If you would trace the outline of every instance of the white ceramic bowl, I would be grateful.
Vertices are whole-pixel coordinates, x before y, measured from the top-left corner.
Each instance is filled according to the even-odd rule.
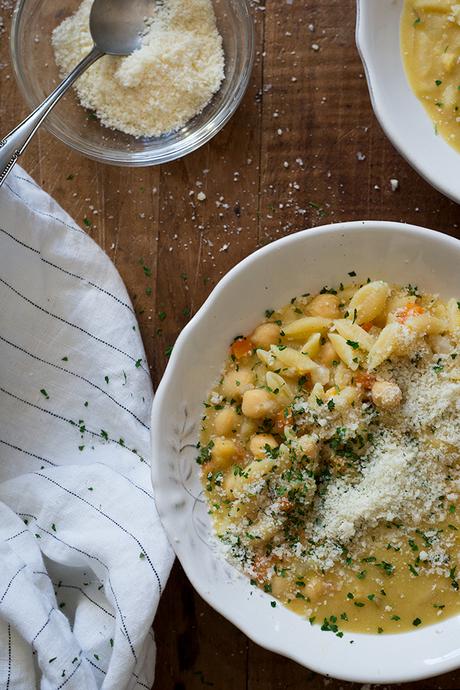
[[[270,607],[271,597],[250,585],[249,580],[224,560],[212,532],[195,459],[203,401],[220,374],[231,341],[236,334],[248,332],[262,319],[265,309],[281,307],[293,296],[319,290],[323,285],[349,281],[347,273],[355,269],[359,279],[380,278],[403,284],[410,283],[445,296],[460,296],[460,241],[432,231],[398,223],[367,221],[339,224],[303,231],[272,243],[242,261],[222,279],[204,305],[179,336],[165,374],[156,394],[152,412],[152,474],[158,510],[172,545],[190,581],[205,600],[258,644],[293,659],[317,672],[346,680],[362,682],[401,682],[433,676],[460,667],[460,616],[446,620],[436,625],[397,635],[346,634],[341,639],[310,624],[281,605]]]
[[[453,149],[442,137],[435,134],[433,123],[422,105],[410,88],[403,65],[400,47],[400,17],[404,0],[358,0],[356,38],[357,46],[363,62],[370,93],[373,109],[383,129],[394,145],[413,167],[422,176],[433,186],[456,202],[460,204],[460,153]]]

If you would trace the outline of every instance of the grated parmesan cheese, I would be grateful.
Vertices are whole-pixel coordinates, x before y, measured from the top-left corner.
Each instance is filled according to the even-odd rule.
[[[207,400],[198,458],[210,511],[225,555],[260,588],[325,630],[343,636],[342,630],[393,632],[435,622],[460,610],[460,556],[459,551],[460,515],[460,303],[456,298],[444,303],[437,295],[419,294],[417,285],[394,286],[370,280],[359,287],[323,288],[317,296],[306,294],[277,311],[266,310],[266,321],[230,352],[221,380]],[[223,403],[213,406],[214,393],[223,391]],[[230,419],[227,426],[221,424],[221,414]]]
[[[446,518],[446,507],[441,499],[456,500],[460,486],[460,477],[456,465],[460,459],[460,368],[456,353],[435,354],[424,342],[410,334],[411,356],[399,357],[380,366],[377,373],[385,380],[395,381],[401,390],[403,402],[397,409],[382,409],[376,414],[366,402],[343,411],[323,405],[312,415],[307,401],[299,399],[293,405],[298,427],[316,425],[317,438],[327,442],[340,430],[340,441],[344,442],[367,429],[366,436],[372,439],[361,458],[361,470],[355,478],[339,475],[327,479],[315,494],[314,487],[308,493],[312,500],[307,518],[303,535],[295,544],[275,543],[276,554],[282,559],[292,554],[308,567],[325,572],[343,560],[343,548],[352,554],[372,545],[372,530],[380,524],[397,521],[405,525],[399,535],[410,534],[422,522],[436,525]],[[439,535],[435,528],[431,536],[431,546],[422,553],[426,571],[448,576],[450,566],[447,551],[452,545],[452,535]],[[226,525],[235,538],[250,530],[257,539],[260,530],[275,532],[282,528],[282,515],[274,510],[276,503],[264,506],[263,523]],[[248,486],[247,494],[240,498],[242,504],[263,495],[264,480]],[[239,547],[236,555],[233,537],[226,545],[235,560],[244,552]]]
[[[204,109],[219,88],[224,76],[224,56],[221,37],[217,30],[215,16],[210,0],[166,0],[158,5],[156,15],[146,29],[142,47],[127,57],[104,56],[76,81],[75,88],[82,106],[95,111],[97,116],[105,126],[139,137],[157,136],[178,129]],[[93,44],[89,29],[89,16],[93,0],[84,0],[75,14],[64,21],[54,30],[52,40],[56,62],[63,77],[91,50]]]

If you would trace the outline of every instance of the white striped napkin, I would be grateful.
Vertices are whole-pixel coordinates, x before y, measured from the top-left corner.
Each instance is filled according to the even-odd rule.
[[[151,381],[133,309],[118,273],[102,250],[18,167],[0,191],[0,686],[11,690],[54,689],[76,690],[152,688],[156,650],[150,627],[172,562],[172,555],[156,511],[149,475],[149,416],[152,398]]]

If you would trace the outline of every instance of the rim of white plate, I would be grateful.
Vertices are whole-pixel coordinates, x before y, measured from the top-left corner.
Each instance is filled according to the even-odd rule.
[[[443,138],[439,136],[439,153],[449,157],[449,153],[458,156],[459,177],[447,173],[442,179],[434,172],[434,168],[430,166],[429,161],[423,159],[415,148],[411,146],[409,138],[404,136],[403,128],[397,125],[398,117],[391,117],[392,109],[397,108],[401,105],[394,102],[388,102],[384,95],[372,41],[370,39],[370,31],[372,6],[369,0],[357,0],[357,7],[356,30],[355,36],[357,49],[363,65],[373,111],[385,134],[397,150],[407,161],[419,175],[438,191],[457,203],[460,203],[460,185],[458,181],[460,177],[460,153],[456,152]],[[413,97],[413,111],[418,119],[423,117],[429,122],[429,117],[422,105],[413,93],[405,76],[407,90]],[[378,0],[383,4],[388,0]],[[401,62],[401,68],[404,73],[404,67]]]

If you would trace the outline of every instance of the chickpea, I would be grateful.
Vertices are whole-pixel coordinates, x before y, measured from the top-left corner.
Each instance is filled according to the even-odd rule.
[[[237,370],[232,370],[225,375],[222,385],[222,391],[224,396],[229,400],[239,400],[245,392],[252,388],[254,383],[254,374],[249,368],[241,367]]]
[[[249,449],[253,456],[257,459],[262,459],[267,456],[266,445],[271,449],[277,448],[278,444],[274,437],[270,434],[255,434],[251,439],[249,443]]]
[[[310,315],[333,319],[340,318],[339,301],[338,295],[328,294],[319,294],[308,304],[308,311]]]
[[[250,339],[256,348],[268,349],[270,345],[278,343],[280,335],[280,329],[278,325],[274,323],[264,323],[257,327],[250,336]]]
[[[273,416],[276,412],[278,408],[278,403],[274,396],[266,390],[260,389],[252,389],[245,392],[243,396],[242,411],[244,415],[250,418],[256,419]]]
[[[238,424],[238,416],[236,412],[233,407],[227,407],[219,411],[214,420],[214,427],[215,433],[219,436],[226,436],[230,434],[232,430],[236,428]]]
[[[234,442],[227,439],[218,438],[213,439],[214,445],[211,451],[211,463],[210,468],[214,471],[217,469],[222,469],[228,467],[240,454],[238,448]]]
[[[333,361],[339,361],[339,359],[334,348],[331,343],[328,341],[323,345],[321,347],[317,358],[320,363],[327,367],[331,367]]]
[[[359,396],[359,390],[354,386],[346,386],[334,397],[334,401],[336,406],[338,410],[343,410],[349,407],[354,405]]]
[[[371,391],[372,400],[377,407],[384,409],[391,409],[396,407],[401,403],[402,397],[402,391],[396,383],[389,381],[376,381],[373,385]]]
[[[312,460],[318,459],[319,451],[319,446],[316,439],[312,436],[308,435],[302,435],[298,440],[301,450]]]

